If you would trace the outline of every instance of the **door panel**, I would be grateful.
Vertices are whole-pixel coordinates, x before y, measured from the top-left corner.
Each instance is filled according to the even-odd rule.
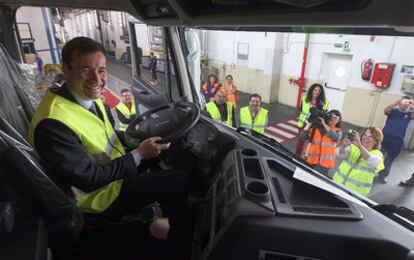
[[[348,55],[325,53],[323,60],[321,74],[325,86],[325,90],[326,96],[330,103],[329,106],[330,109],[336,109],[342,111],[344,99],[349,79],[352,56]]]

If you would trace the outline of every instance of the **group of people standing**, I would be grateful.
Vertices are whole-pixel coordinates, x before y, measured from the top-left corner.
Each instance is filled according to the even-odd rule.
[[[375,179],[382,183],[386,183],[386,178],[389,174],[393,160],[397,157],[403,147],[403,140],[410,120],[414,119],[414,103],[411,97],[405,96],[394,102],[385,108],[384,112],[387,117],[383,130],[372,126],[364,128],[361,135],[356,131],[352,130],[342,137],[343,133],[341,126],[341,113],[337,110],[328,111],[329,103],[325,95],[323,86],[319,84],[313,84],[302,99],[297,125],[300,137],[296,147],[296,154],[304,159],[319,172],[329,177],[328,172],[336,166],[336,158],[343,159],[333,175],[332,179],[365,196],[369,194]],[[414,185],[414,175],[409,180],[403,181],[399,184],[405,186]]]
[[[410,120],[414,119],[414,102],[411,97],[405,96],[394,102],[385,108],[384,112],[387,117],[383,130],[372,126],[364,128],[361,133],[351,130],[344,135],[341,125],[342,117],[340,110],[329,110],[329,103],[322,85],[318,84],[313,84],[302,98],[297,124],[299,131],[299,139],[296,146],[296,155],[301,157],[317,171],[359,193],[367,197],[375,180],[386,184],[386,178],[389,174],[393,160],[397,157],[403,147],[403,140]],[[239,109],[238,123],[236,119],[236,111],[238,98],[237,86],[233,81],[232,75],[227,75],[225,83],[220,84],[216,75],[212,74],[202,88],[202,93],[208,103],[206,105],[205,114],[217,121],[236,128],[239,126],[263,134],[268,122],[268,111],[261,106],[261,95],[253,94],[249,96],[249,105]],[[399,184],[403,186],[414,186],[414,172],[411,178]],[[329,174],[337,165],[336,158],[343,159],[333,174]]]
[[[229,74],[225,78],[225,83],[220,84],[216,75],[211,74],[207,82],[202,87],[202,93],[207,103],[205,110],[205,114],[216,121],[223,123],[229,126],[237,128],[239,126],[263,134],[268,121],[268,110],[262,107],[261,106],[261,96],[258,94],[252,94],[249,98],[249,105],[241,108],[238,116],[239,122],[236,119],[236,112],[238,97],[237,85],[233,81],[233,76]]]

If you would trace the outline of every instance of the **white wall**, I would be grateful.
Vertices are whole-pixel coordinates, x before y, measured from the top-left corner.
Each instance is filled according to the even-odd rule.
[[[46,16],[45,17],[49,27],[51,40],[51,46],[49,43],[47,35],[46,26],[43,18],[42,9],[37,7],[22,7],[17,10],[16,16],[16,21],[19,23],[29,23],[31,28],[32,36],[35,40],[34,42],[34,46],[39,55],[42,59],[45,64],[52,63],[52,56],[49,49],[55,49],[57,48],[53,30],[53,25],[51,22],[50,12],[48,8],[44,8]],[[59,62],[58,55],[58,51],[54,50],[55,59],[57,64]]]
[[[361,80],[361,62],[367,59],[373,59],[375,63],[395,63],[396,65],[392,78],[391,86],[383,92],[402,95],[400,90],[404,74],[400,73],[401,65],[414,65],[414,51],[412,51],[414,44],[414,37],[408,37],[376,36],[374,41],[370,41],[370,36],[346,35],[312,34],[310,38],[310,43],[308,51],[308,58],[305,75],[305,78],[315,80],[321,80],[321,73],[323,53],[328,53],[347,54],[352,55],[352,62],[350,76],[348,85],[354,87],[370,90],[374,90],[376,88],[368,81]],[[305,34],[291,33],[287,38],[284,44],[284,55],[282,67],[282,74],[300,76]],[[342,48],[333,47],[335,43],[343,43],[348,40],[351,44],[351,52],[345,53]]]
[[[135,30],[137,38],[137,46],[141,48],[142,48],[143,54],[144,55],[149,55],[150,51],[150,48],[148,36],[148,26],[145,24],[135,24]]]
[[[275,33],[255,32],[242,32],[220,31],[208,31],[207,42],[207,53],[208,59],[229,65],[234,64],[238,65],[237,58],[237,51],[238,43],[249,43],[249,53],[248,62],[246,67],[256,69],[260,69],[270,73],[268,69],[266,58],[270,58],[269,49],[274,49]]]

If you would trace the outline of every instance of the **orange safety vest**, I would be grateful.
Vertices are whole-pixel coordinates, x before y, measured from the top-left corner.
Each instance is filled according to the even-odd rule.
[[[220,89],[224,90],[226,93],[227,98],[227,102],[229,102],[233,104],[234,109],[236,109],[237,105],[236,106],[237,96],[237,84],[236,86],[233,82],[231,85],[229,89],[228,89],[226,84],[224,83],[223,83]]]
[[[220,84],[218,83],[214,83],[211,87],[210,91],[208,91],[208,82],[206,82],[202,87],[204,91],[204,93],[209,95],[210,97],[214,97],[214,96],[216,92],[220,86]],[[210,100],[206,100],[207,104]]]
[[[335,164],[335,156],[336,156],[335,152],[336,146],[339,142],[335,142],[329,137],[326,134],[322,136],[320,130],[315,128],[315,132],[313,138],[306,146],[304,151],[305,151],[304,155],[308,163],[312,165],[316,165],[319,163],[322,167],[330,169],[334,168]],[[335,127],[331,129],[336,132],[341,129]],[[311,131],[309,131],[308,136],[311,136]]]

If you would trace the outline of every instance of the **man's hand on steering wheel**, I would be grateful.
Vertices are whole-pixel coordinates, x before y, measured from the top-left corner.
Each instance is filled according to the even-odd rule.
[[[156,141],[161,139],[161,137],[151,137],[146,139],[141,143],[137,149],[137,150],[140,155],[142,159],[148,159],[156,157],[160,154],[162,150],[165,150],[169,148],[170,144],[171,143],[161,144],[156,143]]]

